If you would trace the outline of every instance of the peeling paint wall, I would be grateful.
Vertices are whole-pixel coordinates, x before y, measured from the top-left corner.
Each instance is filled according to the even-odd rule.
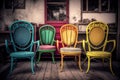
[[[69,0],[69,22],[71,23],[75,23],[79,20],[81,19],[81,5],[80,7],[81,3],[81,0]],[[75,19],[72,18],[76,17],[75,18]]]
[[[12,23],[10,22],[13,22],[15,20],[26,20],[30,22],[39,23],[43,24],[45,20],[44,19],[44,0],[26,0],[26,4],[24,5],[26,5],[25,9],[15,9],[14,13],[12,9],[6,9],[2,10],[2,14],[1,12],[3,18],[2,22],[4,26],[5,25],[7,24],[8,25]]]
[[[83,13],[83,19],[87,19],[85,18],[92,20],[90,19],[95,18],[96,20],[101,21],[107,23],[116,23],[116,14],[114,13]]]
[[[39,24],[44,24],[45,22],[45,5],[44,5],[45,3],[44,2],[46,1],[42,0],[26,0],[25,9],[15,9],[14,13],[13,10],[9,9],[5,9],[5,7],[2,11],[1,9],[0,16],[0,26],[3,26],[7,24],[7,25],[11,24],[14,20],[18,19],[19,20],[26,20],[30,22],[33,22]],[[108,23],[112,23],[116,22],[116,17],[115,13],[83,13],[82,12],[81,9],[81,0],[69,0],[69,23],[75,23],[79,20],[88,18],[89,19],[95,18],[96,19],[100,21],[102,21]],[[75,18],[75,19],[72,18],[76,17]],[[82,14],[82,15],[81,16],[81,12]]]

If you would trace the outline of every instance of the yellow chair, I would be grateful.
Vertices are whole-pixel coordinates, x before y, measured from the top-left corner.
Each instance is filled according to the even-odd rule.
[[[78,37],[78,30],[77,26],[70,24],[66,24],[62,26],[61,25],[60,32],[61,41],[57,40],[57,50],[60,52],[61,56],[61,62],[60,67],[61,65],[61,72],[63,69],[63,65],[64,67],[63,62],[63,58],[66,56],[75,56],[77,60],[77,56],[78,58],[77,63],[81,71],[82,71],[81,66],[81,59],[80,61],[81,57],[81,49],[80,48],[76,48],[77,43],[81,43],[81,41],[77,41]],[[59,50],[59,43],[63,44],[62,45],[62,46]]]
[[[87,74],[90,68],[90,60],[94,58],[102,58],[104,64],[104,59],[107,58],[110,60],[110,69],[113,75],[114,75],[112,68],[112,53],[115,48],[116,44],[115,40],[108,40],[108,33],[109,29],[107,25],[108,24],[106,24],[102,22],[96,21],[92,21],[94,22],[89,23],[86,29],[86,40],[87,41],[83,40],[83,48],[86,54],[87,58],[85,60],[89,59],[88,60],[88,66],[86,72]],[[113,44],[111,49],[110,51],[106,51],[107,48],[105,47],[109,44],[107,43],[111,43]]]

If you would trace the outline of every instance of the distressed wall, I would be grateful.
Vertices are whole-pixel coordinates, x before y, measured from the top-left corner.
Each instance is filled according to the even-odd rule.
[[[14,20],[18,19],[19,20],[26,20],[30,22],[33,22],[39,24],[44,24],[45,22],[45,5],[44,5],[45,3],[44,2],[46,1],[42,0],[26,0],[26,5],[25,9],[15,9],[14,13],[13,10],[9,9],[5,9],[5,8],[0,11],[0,27],[6,25],[7,23],[7,25],[11,24]],[[102,21],[108,23],[115,23],[116,21],[115,13],[82,13],[81,8],[81,0],[69,0],[69,23],[75,23],[79,20],[88,18],[89,19],[95,18],[96,19],[100,21]],[[75,17],[75,19],[72,18]]]
[[[71,23],[75,23],[79,20],[81,19],[81,0],[69,0],[69,22]],[[72,18],[76,17],[75,18],[75,19]]]
[[[87,18],[90,19],[94,18],[99,21],[101,21],[107,23],[116,23],[116,14],[114,13],[83,13],[83,19]]]
[[[6,25],[7,23],[7,25],[12,24],[10,23],[17,19],[18,20],[26,20],[30,22],[40,23],[43,24],[44,22],[44,0],[26,0],[26,5],[25,9],[15,9],[14,13],[12,9],[5,9],[5,7],[2,11],[1,9],[1,13],[0,13],[2,18],[0,23],[2,23],[2,25]]]

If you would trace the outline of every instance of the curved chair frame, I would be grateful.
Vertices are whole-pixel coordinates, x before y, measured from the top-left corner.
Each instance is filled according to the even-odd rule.
[[[77,40],[78,38],[78,30],[77,26],[76,26],[72,24],[66,24],[62,26],[61,25],[60,31],[61,41],[57,40],[57,44],[55,45],[57,45],[57,49],[60,53],[61,54],[61,58],[60,69],[61,67],[60,71],[64,70],[63,69],[64,64],[63,59],[65,56],[75,56],[75,60],[76,59],[77,59],[76,57],[78,57],[77,65],[78,64],[80,71],[82,71],[81,64],[81,49],[76,47],[77,44],[82,42]],[[62,45],[62,48],[59,49],[59,43],[63,44]]]
[[[54,46],[55,40],[54,41],[56,31],[54,27],[51,25],[44,25],[40,27],[39,30],[39,35],[40,41],[39,39],[40,47],[42,45],[49,45],[50,47]],[[45,53],[51,53],[52,57],[52,60],[54,64],[55,62],[54,53],[56,49],[56,48],[49,49],[45,48],[47,49],[39,49],[38,51],[39,53],[37,62],[39,62],[42,54]],[[46,46],[46,47],[47,47],[48,46]]]
[[[89,23],[86,29],[86,40],[87,41],[83,40],[83,48],[85,52],[87,57],[84,62],[88,59],[88,67],[86,71],[87,74],[90,68],[90,60],[94,58],[102,58],[104,64],[104,59],[107,58],[110,60],[110,69],[113,75],[114,75],[112,68],[112,53],[115,48],[116,44],[115,40],[108,40],[108,34],[109,30],[108,25],[102,22],[96,21],[92,21],[94,22]],[[108,43],[113,43],[113,46],[111,50],[109,51],[106,50],[106,47]]]
[[[34,28],[32,24],[26,21],[19,20],[14,22],[10,25],[9,29],[10,31],[10,43],[13,49],[12,51],[11,47],[10,49],[8,45],[8,40],[5,40],[6,49],[7,53],[11,54],[10,55],[11,61],[10,73],[11,72],[13,71],[13,67],[14,63],[17,59],[27,58],[31,60],[31,69],[33,74],[35,74],[34,69],[35,60],[33,59],[35,59],[36,51],[38,50],[39,46],[39,41],[36,41],[35,43],[34,38]],[[36,50],[34,53],[33,48],[34,44],[37,44],[36,49]]]

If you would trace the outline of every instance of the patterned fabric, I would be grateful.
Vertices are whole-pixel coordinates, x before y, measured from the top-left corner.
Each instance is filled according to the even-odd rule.
[[[65,48],[60,48],[60,52],[81,52],[81,49],[79,48],[67,47],[63,47]]]
[[[14,31],[13,35],[14,33],[13,37],[14,37],[13,41],[14,39],[15,44],[21,47],[27,47],[25,46],[30,45],[30,42],[32,38],[30,37],[32,37],[30,32],[29,29],[28,29],[24,27],[19,27]]]
[[[30,57],[34,56],[34,52],[24,51],[20,51],[22,52],[13,52],[9,55],[12,57],[20,57],[18,58],[23,57]]]
[[[41,45],[40,48],[40,50],[48,50],[55,49],[55,46],[51,45]]]
[[[63,41],[66,45],[70,45],[75,43],[76,36],[76,32],[72,30],[65,30],[67,31],[63,31],[61,35],[63,36]]]
[[[91,56],[95,57],[93,56],[97,57],[95,56],[102,57],[106,56],[104,57],[108,56],[108,57],[112,54],[110,52],[100,51],[88,51],[87,54],[87,56]]]
[[[98,27],[93,28],[90,32],[89,37],[91,43],[96,46],[100,45],[105,39],[105,32],[102,28],[98,26]]]

